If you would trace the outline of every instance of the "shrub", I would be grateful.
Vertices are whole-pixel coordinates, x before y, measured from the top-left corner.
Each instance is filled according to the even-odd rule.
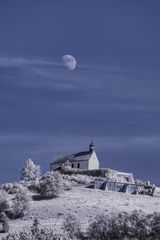
[[[63,240],[68,240],[63,237],[63,238],[59,235],[54,234],[53,230],[45,228],[40,228],[39,226],[39,222],[38,224],[36,219],[36,225],[35,223],[35,219],[34,222],[30,229],[26,229],[26,228],[19,232],[15,233],[11,233],[7,235],[7,236],[2,239],[5,240]]]
[[[63,179],[69,181],[79,184],[89,184],[94,182],[96,178],[91,176],[76,174],[73,174],[69,175],[63,175]]]
[[[21,190],[22,186],[23,187],[31,191],[36,192],[38,191],[39,183],[39,179],[36,180],[28,181],[26,181],[22,180],[18,182],[12,183],[8,183],[1,185],[1,190],[5,190],[8,194],[14,194]]]
[[[36,193],[38,193],[39,187],[39,179],[37,178],[36,180],[26,181],[22,180],[21,182],[20,180],[20,184],[26,188],[30,191]]]
[[[9,204],[10,206],[9,201],[9,197],[7,193],[8,192],[3,191],[5,190],[0,190],[0,213],[5,212],[6,213],[9,209]]]
[[[29,208],[29,202],[30,198],[28,194],[28,190],[22,186],[20,184],[18,189],[17,187],[16,191],[14,198],[11,199],[10,195],[6,192],[3,190],[0,191],[0,213],[5,213],[7,217],[12,218],[18,218],[24,216],[27,212]]]
[[[29,205],[30,197],[28,193],[27,189],[22,186],[21,187],[17,192],[15,195],[15,198],[13,200],[13,211],[12,209],[13,218],[18,218],[22,217],[27,213],[29,209]]]
[[[97,240],[101,239],[102,240],[111,240],[120,239],[118,240],[125,239],[137,239],[139,240],[150,239],[149,237],[151,232],[150,223],[148,216],[146,216],[140,211],[135,211],[130,214],[124,212],[118,215],[110,216],[103,215],[99,216],[95,219],[93,223],[91,223],[88,229],[87,233],[88,239]]]
[[[84,239],[83,233],[81,232],[80,225],[79,221],[72,215],[68,215],[66,219],[64,221],[63,225],[63,229],[67,234],[70,240],[71,239]]]
[[[107,240],[110,239],[109,235],[110,227],[109,218],[103,215],[101,216],[97,216],[97,218],[93,221],[95,222],[91,223],[87,231],[87,235],[89,239],[97,240],[99,239],[103,240]]]
[[[142,211],[134,211],[130,213],[123,212],[117,215],[103,215],[97,216],[93,222],[89,226],[85,234],[81,231],[79,222],[74,216],[68,215],[66,219],[64,220],[63,225],[63,229],[66,235],[67,233],[67,239],[63,236],[58,235],[58,236],[54,234],[53,230],[45,228],[40,228],[39,223],[37,219],[35,219],[31,228],[22,230],[20,233],[8,234],[4,240],[56,240],[60,239],[89,240],[147,240],[160,240],[160,213],[155,213],[147,215],[144,215]],[[8,230],[8,228],[5,229]]]
[[[59,195],[62,191],[62,177],[60,173],[51,171],[52,172],[48,172],[41,178],[40,183],[39,192],[41,196],[41,197],[46,198],[53,198],[59,196]]]
[[[14,194],[21,190],[21,189],[23,186],[23,182],[16,182],[14,183],[7,183],[2,185],[2,189],[4,190],[9,194]]]
[[[127,237],[132,238],[136,238],[140,240],[147,239],[149,238],[150,232],[151,231],[150,226],[150,221],[148,217],[148,215],[146,215],[141,211],[134,211],[130,214],[126,214],[125,218],[124,219],[124,227],[126,234]]]
[[[156,239],[160,239],[160,213],[154,212],[154,213],[149,215],[150,223],[151,230],[150,237],[150,238],[154,240]]]

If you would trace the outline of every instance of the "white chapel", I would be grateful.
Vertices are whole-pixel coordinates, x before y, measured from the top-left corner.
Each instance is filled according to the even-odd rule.
[[[55,157],[51,163],[50,168],[52,170],[57,170],[61,168],[62,164],[65,164],[65,162],[69,162],[72,168],[87,170],[90,170],[99,169],[99,162],[98,158],[96,154],[95,147],[92,140],[89,146],[89,150],[88,151],[80,152],[69,154],[60,155]]]

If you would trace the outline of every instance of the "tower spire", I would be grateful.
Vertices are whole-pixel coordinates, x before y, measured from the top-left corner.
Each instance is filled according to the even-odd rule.
[[[93,138],[91,138],[91,141],[89,145],[89,151],[91,152],[95,151],[95,146],[93,142]]]

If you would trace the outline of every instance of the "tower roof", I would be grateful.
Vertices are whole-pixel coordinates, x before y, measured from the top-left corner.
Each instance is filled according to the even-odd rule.
[[[93,139],[92,139],[90,144],[89,147],[89,151],[92,152],[95,150],[95,146],[93,142]]]
[[[89,146],[94,146],[93,139],[92,139]]]

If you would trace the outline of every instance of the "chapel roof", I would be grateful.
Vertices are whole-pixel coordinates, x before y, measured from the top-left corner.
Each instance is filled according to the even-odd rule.
[[[87,151],[83,152],[79,152],[71,154],[66,154],[57,156],[54,158],[52,163],[63,163],[68,160],[68,161],[72,162],[83,161],[89,160],[92,154],[92,152],[90,151]]]

